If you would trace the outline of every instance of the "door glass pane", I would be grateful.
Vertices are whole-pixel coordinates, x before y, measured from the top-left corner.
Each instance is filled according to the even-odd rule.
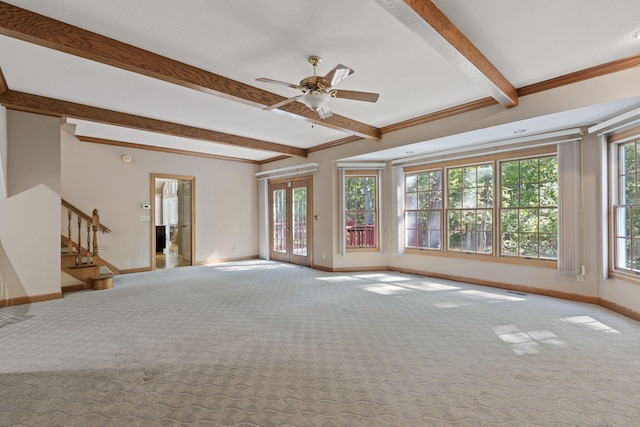
[[[272,242],[273,246],[273,251],[287,253],[286,213],[286,189],[278,189],[273,191],[272,197],[273,201],[273,238]]]
[[[292,189],[292,200],[293,198],[292,209],[293,253],[294,255],[307,256],[307,187],[298,187]]]

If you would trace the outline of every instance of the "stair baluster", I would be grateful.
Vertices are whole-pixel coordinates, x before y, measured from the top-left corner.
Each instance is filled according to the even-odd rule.
[[[93,260],[91,256],[91,234],[90,236],[91,228],[91,224],[88,220],[87,223],[87,243],[86,260],[86,264],[93,264]]]
[[[70,208],[66,208],[68,209],[68,233],[67,238],[68,236],[67,248],[67,252],[68,254],[72,254],[73,249],[72,238],[71,221],[72,217],[72,211]]]
[[[78,214],[78,251],[77,249],[75,260],[76,258],[76,265],[77,265],[81,264],[82,260],[81,253],[81,223],[82,219]]]
[[[99,226],[99,214],[97,209],[92,210],[92,217],[93,239],[93,251],[92,262],[97,261],[99,257],[99,253],[97,235],[98,230]]]

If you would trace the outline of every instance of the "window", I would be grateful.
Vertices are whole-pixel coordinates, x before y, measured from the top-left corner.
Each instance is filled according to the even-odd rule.
[[[521,151],[517,154],[501,154],[448,162],[438,167],[413,166],[404,169],[404,221],[405,249],[523,259],[558,260],[558,159],[555,146],[546,146]],[[638,226],[640,231],[640,208],[638,214]],[[638,240],[640,256],[640,236]]]
[[[500,185],[501,189],[500,230],[500,255],[517,256],[531,258],[544,258],[557,259],[558,247],[558,165],[556,156],[544,157],[501,162]]]
[[[344,183],[345,231],[345,240],[347,248],[375,248],[378,246],[377,179],[377,171],[372,172],[362,171],[349,171],[345,173]]]
[[[405,174],[405,231],[406,247],[430,249],[440,249],[442,243],[441,239],[442,217],[442,172],[437,170]]]
[[[453,168],[447,169],[447,208],[446,212],[448,228],[447,232],[448,240],[447,247],[449,251],[483,253],[492,253],[493,233],[493,163],[484,164]]]
[[[640,274],[640,198],[638,194],[638,186],[640,174],[638,157],[640,148],[640,141],[635,141],[617,145],[617,190],[615,194],[616,202],[613,206],[614,236],[613,248],[614,252],[614,268]]]

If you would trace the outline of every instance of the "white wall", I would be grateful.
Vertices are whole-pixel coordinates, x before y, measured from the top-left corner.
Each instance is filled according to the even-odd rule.
[[[195,177],[196,198],[196,237],[195,262],[211,262],[222,259],[257,256],[257,186],[254,174],[257,166],[251,164],[164,153],[82,142],[63,129],[62,134],[62,194],[64,199],[87,213],[95,208],[99,209],[101,222],[113,231],[109,234],[99,234],[99,248],[101,257],[123,270],[151,267],[151,221],[141,221],[139,216],[150,215],[150,211],[142,209],[142,204],[150,203],[152,198],[150,177],[152,173],[170,174]],[[122,154],[129,154],[133,159],[131,163],[125,163],[121,160]],[[65,225],[62,232],[66,234]]]
[[[599,296],[603,299],[633,310],[638,313],[640,310],[640,284],[635,283],[614,278],[610,278],[601,281],[599,290],[600,294]]]
[[[7,199],[0,199],[0,299],[4,300],[29,296],[40,296],[60,294],[60,237],[59,233],[60,215],[60,142],[59,131],[60,121],[56,118],[9,110],[6,113],[7,155]]]

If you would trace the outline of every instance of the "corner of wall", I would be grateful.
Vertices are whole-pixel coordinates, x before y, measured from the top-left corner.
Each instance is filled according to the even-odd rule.
[[[0,298],[4,301],[32,301],[44,297],[59,295],[60,289],[60,143],[59,118],[8,110],[5,115],[6,153],[6,189],[7,197],[0,200],[0,281]]]
[[[7,112],[6,107],[0,106],[0,199],[3,199],[7,197]]]

